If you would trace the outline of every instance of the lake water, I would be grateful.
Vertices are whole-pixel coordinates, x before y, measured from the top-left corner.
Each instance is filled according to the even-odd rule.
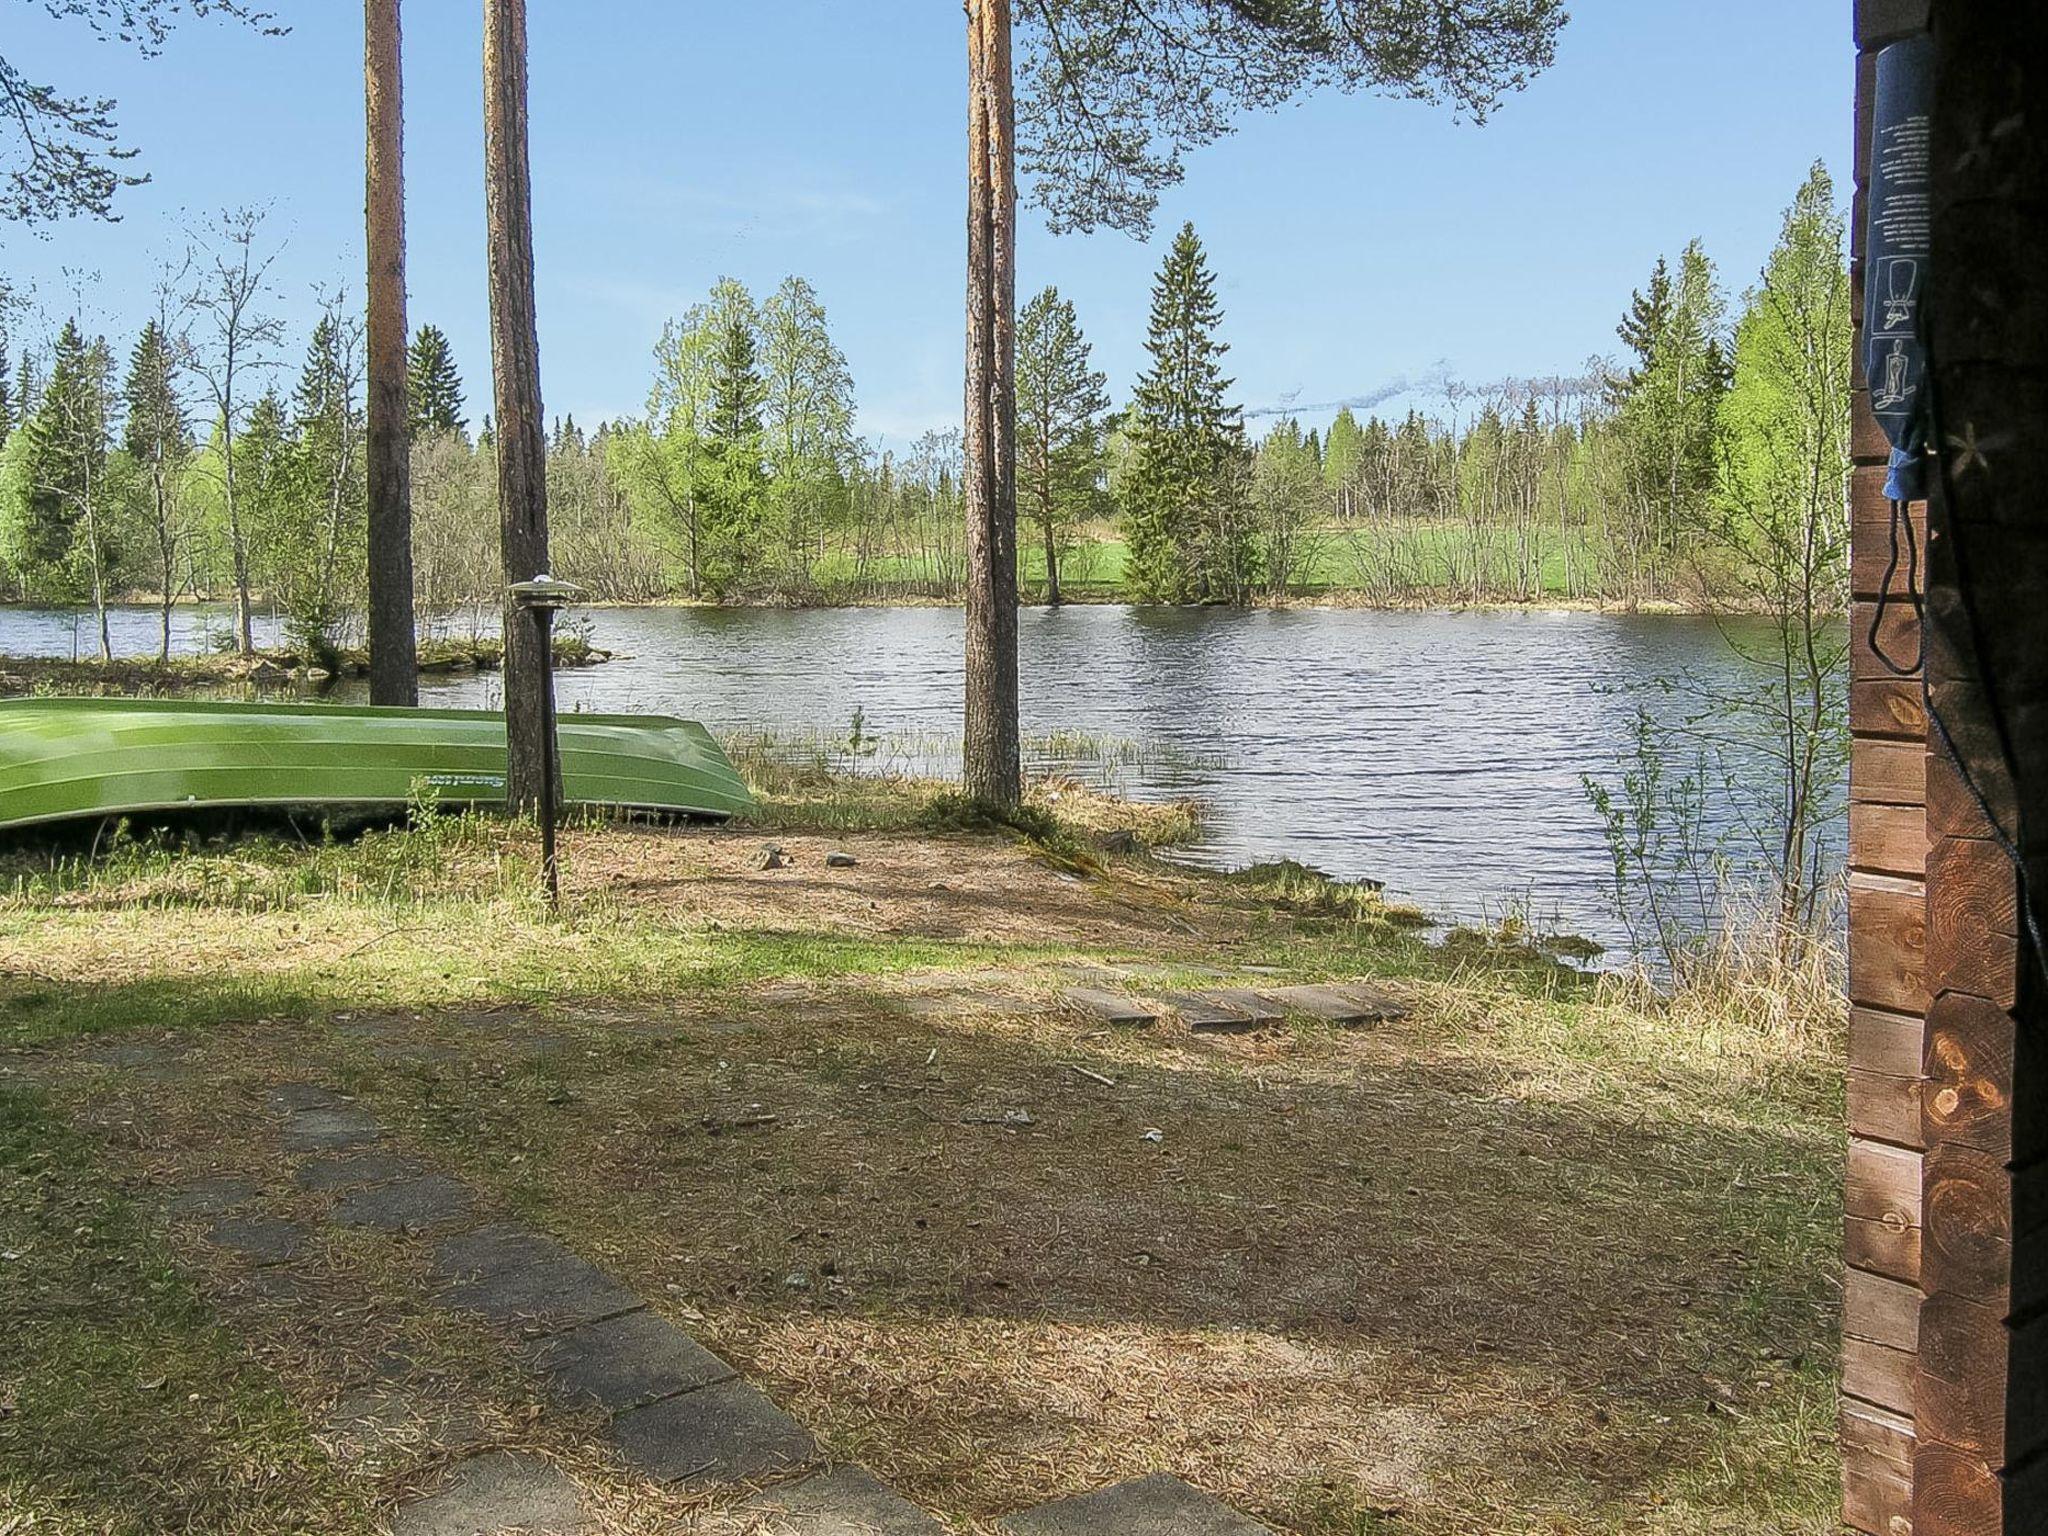
[[[1616,773],[1638,701],[1675,718],[1687,703],[1653,685],[1683,673],[1728,678],[1735,667],[1714,621],[1684,617],[1570,613],[1246,612],[1084,606],[1022,611],[1023,726],[1028,737],[1085,731],[1144,749],[1110,772],[1113,781],[1137,796],[1199,796],[1213,808],[1207,838],[1189,856],[1222,867],[1287,856],[1346,877],[1382,879],[1392,894],[1446,917],[1498,916],[1512,901],[1606,942],[1621,937],[1607,900],[1608,854],[1579,776]],[[856,709],[882,746],[868,765],[956,772],[962,615],[946,607],[824,610],[601,609],[584,613],[595,642],[621,659],[559,676],[562,709],[670,711],[723,731],[769,731],[844,740]],[[20,609],[0,612],[0,652],[71,655],[71,617]],[[496,677],[425,679],[424,702],[496,706]],[[155,616],[146,609],[121,609],[113,622],[117,652],[153,650]],[[177,644],[195,650],[226,627],[222,612],[185,609],[177,615]],[[1099,763],[1040,763],[1100,776]]]

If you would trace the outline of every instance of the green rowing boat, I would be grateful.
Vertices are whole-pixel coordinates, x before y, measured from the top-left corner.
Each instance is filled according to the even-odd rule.
[[[244,807],[398,807],[426,790],[448,804],[504,802],[506,753],[503,714],[483,711],[90,698],[0,700],[0,828],[126,813]],[[701,724],[661,716],[568,714],[559,719],[565,802],[569,804],[723,818],[751,806],[752,798],[727,756]]]

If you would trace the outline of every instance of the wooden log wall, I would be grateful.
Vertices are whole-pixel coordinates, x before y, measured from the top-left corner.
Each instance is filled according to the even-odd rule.
[[[1924,1081],[1928,1046],[1927,723],[1918,678],[1900,678],[1884,663],[1909,664],[1921,648],[1906,561],[1893,562],[1892,510],[1883,493],[1887,444],[1871,414],[1860,365],[1863,249],[1876,52],[1886,43],[1926,28],[1929,0],[1858,0],[1854,11],[1857,66],[1852,272],[1859,325],[1851,487],[1852,571],[1849,1044],[1845,1263],[1840,1423],[1845,1522],[1867,1536],[1912,1536],[1913,1478],[1919,1439],[1918,1383],[1925,1308],[1923,1290]],[[1909,509],[1920,548],[1925,550],[1926,508]],[[1869,638],[1887,594],[1874,646]]]
[[[1935,435],[1948,461],[1935,489],[1935,514],[1910,509],[1923,551],[1927,712],[1919,679],[1898,678],[1884,663],[1920,653],[1919,618],[1910,602],[1879,607],[1879,596],[1911,597],[1893,558],[1892,512],[1881,492],[1885,448],[1859,384],[1852,491],[1854,611],[1849,1110],[1841,1428],[1846,1523],[1869,1536],[2005,1536],[2048,1530],[2048,994],[2027,941],[2014,842],[2040,890],[2048,880],[2048,662],[2041,606],[2048,591],[2048,528],[2037,496],[2048,462],[2048,311],[2040,302],[2039,258],[2048,211],[2048,139],[2036,112],[2048,51],[2048,10],[2037,4],[1985,7],[1976,0],[1857,0],[1856,272],[1859,316],[1875,52],[1931,25],[1936,38],[1933,243],[1927,317],[1934,336]]]
[[[1922,1103],[1922,1258],[1912,1525],[1919,1536],[2014,1536],[2048,1530],[2048,1226],[2048,1145],[2043,1054],[2048,1022],[2039,958],[2026,940],[2015,855],[2024,858],[2034,890],[2048,890],[2048,647],[2041,606],[2048,597],[2048,527],[2040,492],[2048,477],[2048,304],[2043,303],[2042,254],[2048,233],[2048,7],[1931,0],[1936,86],[1930,141],[1933,186],[1927,320],[1933,340],[1934,432],[1945,463],[1935,488],[1927,580],[1928,676],[1937,719],[1929,758],[1926,980],[1930,999]]]

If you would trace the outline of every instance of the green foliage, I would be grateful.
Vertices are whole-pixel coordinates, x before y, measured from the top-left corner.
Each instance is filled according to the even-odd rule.
[[[760,361],[763,373],[763,448],[768,476],[769,521],[780,540],[784,581],[800,589],[810,587],[813,567],[824,535],[843,515],[847,498],[846,469],[855,452],[853,382],[844,356],[831,338],[822,301],[807,280],[790,275],[760,309]]]
[[[1282,417],[1259,446],[1253,470],[1251,494],[1260,544],[1260,563],[1273,595],[1284,597],[1291,585],[1304,578],[1316,552],[1310,536],[1327,509],[1327,490],[1313,434],[1305,437],[1294,418]]]
[[[1658,261],[1647,290],[1637,292],[1617,331],[1635,360],[1612,384],[1611,392],[1625,454],[1625,509],[1633,521],[1632,538],[1649,557],[1668,557],[1682,550],[1705,516],[1717,473],[1717,410],[1731,378],[1725,343],[1725,304],[1713,264],[1696,239],[1684,249],[1675,278],[1664,260]]]
[[[465,435],[464,392],[448,338],[438,327],[427,323],[417,330],[408,352],[408,397],[409,427],[414,440],[437,434]]]
[[[1477,120],[1553,60],[1556,38],[1566,19],[1563,0],[1463,0],[1457,5],[1388,4],[1386,0],[1169,0],[1141,5],[1125,0],[1031,0],[1019,7],[1019,156],[1053,228],[1062,231],[1102,225],[1143,234],[1162,189],[1180,181],[1185,153],[1225,135],[1239,112],[1271,109],[1303,93],[1329,87],[1453,104]]]
[[[320,1531],[352,1536],[375,1528],[367,1502],[320,1447],[277,1383],[220,1324],[163,1242],[159,1219],[133,1202],[97,1164],[92,1147],[36,1091],[0,1086],[0,1249],[6,1252],[7,1285],[0,1287],[0,1324],[9,1340],[4,1412],[0,1412],[0,1509],[22,1512],[37,1530],[139,1533],[153,1531]]]
[[[1251,595],[1256,553],[1246,494],[1246,450],[1239,410],[1226,399],[1233,381],[1222,373],[1221,360],[1229,348],[1215,335],[1223,319],[1213,276],[1191,223],[1175,239],[1154,286],[1147,342],[1150,363],[1139,379],[1130,427],[1134,459],[1124,483],[1125,515],[1130,545],[1129,584],[1140,601],[1243,603]]]
[[[1026,303],[1018,322],[1016,353],[1018,487],[1021,510],[1038,525],[1045,563],[1048,601],[1060,602],[1059,565],[1078,525],[1098,512],[1103,472],[1102,419],[1110,409],[1106,376],[1092,367],[1090,348],[1082,334],[1074,305],[1049,286]]]

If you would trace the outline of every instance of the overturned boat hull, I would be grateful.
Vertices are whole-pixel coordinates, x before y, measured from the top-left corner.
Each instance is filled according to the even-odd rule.
[[[430,794],[444,805],[504,803],[506,752],[503,714],[484,711],[91,698],[0,700],[0,828],[122,814],[243,807],[392,807]],[[751,806],[752,797],[724,752],[701,724],[662,716],[570,714],[559,719],[564,799],[568,804],[723,819]]]

